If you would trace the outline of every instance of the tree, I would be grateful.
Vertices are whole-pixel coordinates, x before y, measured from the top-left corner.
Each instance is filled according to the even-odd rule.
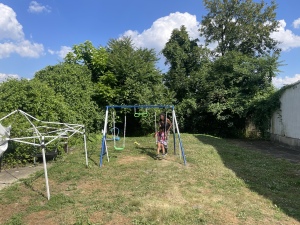
[[[107,67],[109,72],[99,79],[102,80],[109,75],[111,77],[110,81],[113,81],[108,88],[114,91],[115,96],[112,100],[111,104],[126,105],[131,105],[170,104],[172,101],[173,93],[167,90],[163,83],[163,77],[160,71],[156,67],[156,63],[158,59],[153,49],[140,48],[136,48],[133,44],[131,39],[127,37],[116,40],[117,39],[111,39],[108,44],[107,49],[109,55]],[[143,133],[152,132],[153,130],[153,117],[141,118],[136,118],[131,115],[126,115],[130,117],[128,120],[132,123],[127,133],[139,135]],[[154,112],[153,110],[149,110],[149,112]]]
[[[35,79],[31,80],[23,79],[20,80],[12,79],[0,84],[0,118],[18,109],[24,111],[37,118],[44,121],[67,122],[73,122],[75,118],[75,112],[66,104],[63,96],[57,93],[45,83]],[[29,162],[32,158],[34,150],[32,146],[13,142],[10,142],[9,147],[5,154],[5,162],[12,165]],[[32,130],[28,129],[33,127],[31,127],[25,117],[15,113],[13,116],[7,118],[1,122],[4,126],[12,125],[11,135],[15,137],[25,137],[32,136]]]
[[[258,56],[270,55],[273,52],[277,53],[281,51],[278,47],[278,42],[273,39],[270,34],[278,29],[279,23],[276,19],[276,15],[275,11],[277,6],[273,0],[269,6],[263,0],[259,3],[256,3],[251,0],[204,0],[205,8],[209,11],[207,15],[203,17],[202,26],[200,29],[200,35],[204,37],[207,44],[217,43],[217,47],[215,50],[217,54],[225,55],[226,52],[233,51],[237,51],[247,55]]]
[[[151,104],[164,103],[169,100],[168,92],[163,84],[162,79],[163,78],[160,72],[156,67],[156,63],[158,59],[153,49],[134,48],[131,38],[126,37],[117,40],[111,39],[108,44],[107,50],[109,54],[108,65],[108,70],[115,75],[115,79],[114,88],[118,88],[118,95],[115,99],[115,104]]]
[[[73,64],[67,63],[63,63],[53,66],[49,66],[41,70],[36,73],[34,79],[47,84],[50,87],[58,94],[63,96],[66,104],[76,113],[72,122],[84,124],[87,128],[88,131],[92,131],[99,130],[101,126],[102,120],[101,116],[101,112],[97,105],[93,99],[95,92],[95,86],[91,79],[92,74],[90,70],[84,65]]]
[[[209,63],[209,53],[208,49],[198,46],[198,39],[191,40],[184,25],[179,29],[174,29],[169,40],[164,48],[162,52],[166,59],[166,65],[170,65],[170,69],[165,75],[165,81],[167,86],[176,93],[176,98],[178,102],[181,102],[183,99],[193,97],[195,93],[201,91],[203,85],[202,80],[203,76],[207,71]]]
[[[198,45],[198,39],[191,40],[186,30],[185,26],[181,26],[180,29],[175,29],[173,30],[170,38],[161,53],[166,57],[166,65],[170,66],[169,71],[166,73],[164,78],[166,86],[175,93],[175,98],[174,102],[177,106],[177,112],[181,126],[182,131],[197,132],[201,131],[202,117],[200,116],[203,112],[203,101],[206,95],[205,88],[205,78],[210,66],[210,51],[204,47]]]
[[[67,55],[65,59],[65,63],[71,65],[84,65],[89,69],[92,75],[92,79],[95,89],[93,99],[97,104],[99,108],[103,108],[107,105],[117,104],[122,105],[147,104],[163,104],[170,103],[174,93],[168,91],[164,85],[162,79],[162,74],[156,67],[156,63],[158,59],[153,49],[140,48],[136,48],[129,37],[124,37],[120,39],[111,39],[106,47],[95,48],[90,41],[84,43],[73,47],[73,52]],[[136,122],[135,126],[143,126],[148,129],[149,120],[142,119]]]
[[[222,124],[222,131],[227,133],[227,135],[234,135],[234,131],[240,134],[245,127],[246,118],[249,116],[249,107],[254,98],[259,94],[264,95],[272,89],[272,85],[269,79],[270,73],[270,69],[268,65],[272,65],[272,58],[264,57],[257,58],[246,55],[239,52],[231,51],[220,57],[212,64],[212,69],[206,79],[207,85],[207,91],[208,95],[206,100],[207,112],[213,114],[215,118],[214,123]]]
[[[277,30],[279,24],[277,20],[275,11],[277,6],[273,0],[269,6],[263,0],[259,3],[256,3],[251,0],[204,0],[204,4],[209,13],[203,17],[202,26],[200,30],[200,35],[204,37],[207,45],[217,43],[217,47],[213,50],[214,56],[211,69],[205,79],[207,95],[205,101],[207,116],[210,118],[211,126],[215,133],[222,134],[223,136],[242,135],[245,128],[245,123],[254,111],[252,102],[256,99],[258,95],[268,96],[268,92],[273,90],[271,81],[278,71],[279,64],[278,59],[281,51],[278,47],[278,42],[271,37],[271,33]]]
[[[15,110],[19,109],[24,111],[32,115],[41,120],[48,121],[56,121],[61,122],[69,120],[73,120],[74,113],[65,102],[64,98],[61,94],[57,93],[51,88],[46,84],[34,79],[32,80],[23,79],[19,80],[15,79],[11,79],[7,81],[0,84],[0,101],[1,115],[3,116]]]
[[[97,82],[100,76],[102,76],[106,71],[106,67],[107,63],[108,55],[105,48],[103,47],[96,48],[93,45],[90,41],[87,41],[83,43],[78,45],[74,45],[72,49],[73,51],[74,52],[69,52],[65,58],[65,62],[71,64],[78,64],[87,66],[89,70],[90,70],[92,74],[91,79],[93,82]]]

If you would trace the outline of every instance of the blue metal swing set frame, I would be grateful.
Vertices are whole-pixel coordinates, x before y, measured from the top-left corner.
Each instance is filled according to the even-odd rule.
[[[108,140],[107,137],[107,130],[108,122],[109,110],[112,109],[134,109],[134,116],[136,117],[140,116],[144,117],[147,115],[147,111],[145,112],[137,112],[137,109],[146,109],[146,110],[150,108],[163,109],[168,109],[172,110],[173,134],[174,155],[175,153],[176,155],[176,133],[179,143],[180,153],[182,160],[183,158],[184,165],[186,165],[186,158],[181,138],[176,117],[175,111],[175,107],[172,105],[108,105],[107,107],[106,105],[105,121],[103,131],[102,141],[100,153],[100,161],[99,166],[101,167],[103,164],[103,156],[106,155],[107,157],[108,163],[109,161],[108,150],[106,141]]]

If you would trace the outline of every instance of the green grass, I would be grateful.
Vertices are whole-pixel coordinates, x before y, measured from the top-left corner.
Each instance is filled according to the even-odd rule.
[[[187,160],[186,167],[178,156],[173,156],[171,147],[166,160],[154,160],[156,149],[153,137],[134,138],[126,137],[126,148],[122,151],[113,150],[113,142],[108,142],[110,162],[104,157],[104,164],[102,168],[98,167],[99,161],[100,143],[89,143],[89,168],[85,167],[84,153],[82,149],[77,149],[64,156],[52,164],[48,171],[51,195],[49,202],[46,198],[44,177],[42,171],[37,173],[30,178],[0,191],[0,223],[5,224],[41,224],[41,220],[45,224],[300,224],[300,165],[290,163],[286,161],[276,159],[258,152],[246,150],[235,146],[223,139],[202,135],[183,134],[182,138]],[[135,141],[139,142],[140,146],[134,145]]]

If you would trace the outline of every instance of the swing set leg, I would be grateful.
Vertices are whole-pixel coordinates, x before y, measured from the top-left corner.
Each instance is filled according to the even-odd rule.
[[[100,161],[99,166],[101,167],[103,163],[103,156],[107,153],[106,150],[106,146],[105,137],[102,138],[102,143],[100,157]]]

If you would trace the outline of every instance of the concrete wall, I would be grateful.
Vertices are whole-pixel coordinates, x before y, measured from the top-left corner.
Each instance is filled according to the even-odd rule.
[[[300,82],[294,83],[294,85],[287,89],[285,91],[282,95],[280,100],[281,102],[281,108],[274,113],[272,117],[270,133],[271,133],[271,138],[276,141],[282,142],[289,145],[300,148]]]

